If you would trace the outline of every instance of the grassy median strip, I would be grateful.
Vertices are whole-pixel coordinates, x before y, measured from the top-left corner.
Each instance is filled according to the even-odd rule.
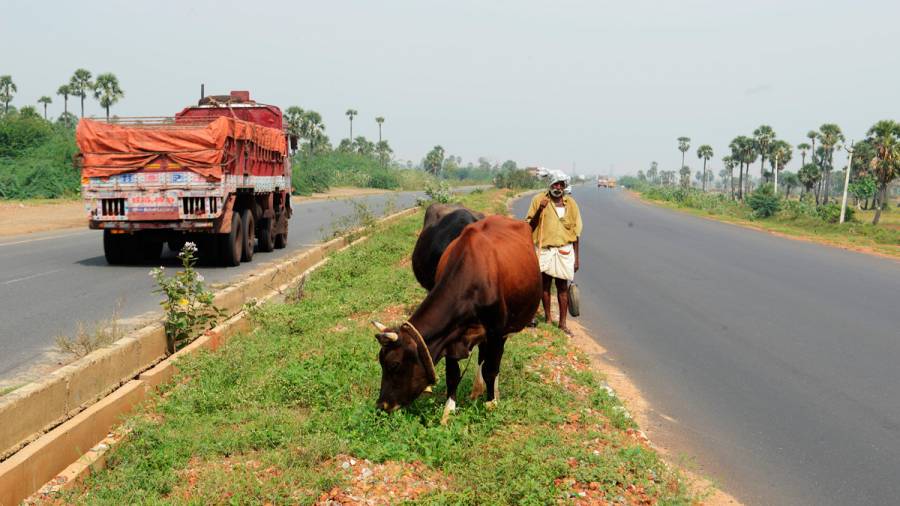
[[[66,502],[116,504],[169,502],[199,504],[230,503],[337,503],[508,504],[547,504],[599,500],[675,504],[692,501],[681,478],[649,447],[622,406],[565,336],[548,326],[528,330],[511,337],[500,373],[501,402],[496,410],[486,411],[482,400],[468,401],[474,367],[468,367],[460,389],[461,404],[447,427],[439,425],[445,392],[442,378],[433,395],[421,398],[410,407],[388,415],[374,410],[380,375],[370,318],[398,324],[425,297],[411,273],[408,259],[421,224],[421,213],[386,227],[377,227],[369,240],[338,254],[306,280],[301,298],[293,303],[271,304],[253,309],[254,331],[234,338],[217,351],[196,354],[179,362],[180,374],[142,412],[126,420],[127,436],[111,453],[107,469],[92,476],[83,488],[58,499]],[[507,194],[491,191],[466,197],[468,205],[490,211],[500,209]]]

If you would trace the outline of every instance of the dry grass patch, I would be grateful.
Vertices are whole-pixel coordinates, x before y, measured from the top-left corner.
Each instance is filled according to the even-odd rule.
[[[450,479],[420,462],[406,462],[388,461],[381,463],[375,463],[367,459],[358,459],[348,455],[339,455],[325,464],[332,467],[344,479],[344,483],[320,495],[315,504],[322,505],[340,505],[344,506],[383,505],[415,500],[422,496],[439,491],[447,490]]]

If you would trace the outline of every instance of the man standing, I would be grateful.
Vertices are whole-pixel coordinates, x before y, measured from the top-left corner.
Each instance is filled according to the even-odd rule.
[[[582,223],[579,209],[574,198],[566,194],[568,178],[565,174],[553,172],[550,177],[550,187],[548,192],[537,194],[533,199],[526,217],[533,232],[533,240],[536,246],[542,274],[543,292],[542,300],[546,321],[551,322],[551,285],[555,279],[559,309],[559,328],[568,334],[566,323],[568,307],[568,283],[572,281],[579,268],[579,239],[582,229]]]

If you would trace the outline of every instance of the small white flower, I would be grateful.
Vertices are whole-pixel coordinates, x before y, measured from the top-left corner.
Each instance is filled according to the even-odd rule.
[[[183,248],[184,251],[187,251],[196,252],[198,249],[195,243],[193,242],[187,241],[189,242],[186,242]]]
[[[205,278],[200,274],[197,274],[196,279],[197,282],[203,282]]]

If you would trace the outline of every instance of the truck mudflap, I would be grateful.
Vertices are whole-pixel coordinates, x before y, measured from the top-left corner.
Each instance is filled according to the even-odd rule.
[[[213,232],[221,234],[227,234],[231,232],[232,224],[232,216],[234,212],[234,207],[236,200],[236,195],[232,194],[226,198],[221,215],[213,221]]]

